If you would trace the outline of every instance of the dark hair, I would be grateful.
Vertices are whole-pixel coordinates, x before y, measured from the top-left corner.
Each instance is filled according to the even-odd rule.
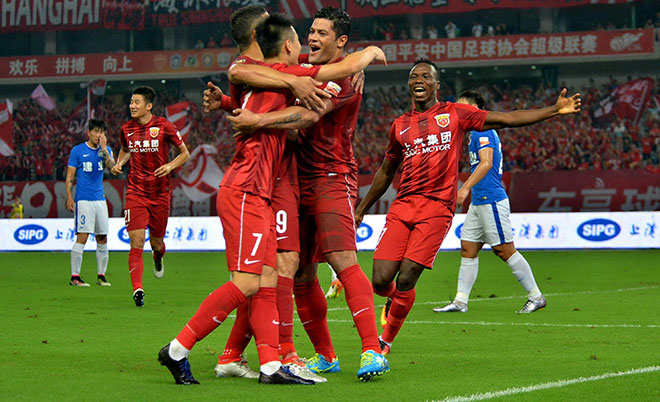
[[[457,99],[461,99],[462,98],[466,100],[471,104],[475,104],[478,109],[485,109],[485,100],[482,95],[478,92],[473,90],[466,90],[459,95]]]
[[[231,35],[234,41],[238,46],[240,51],[243,51],[250,46],[252,39],[252,32],[257,24],[262,20],[267,11],[265,7],[256,5],[252,5],[250,6],[242,7],[232,14],[230,18],[230,25]]]
[[[269,58],[276,57],[279,53],[285,40],[290,39],[293,26],[292,21],[282,14],[272,14],[256,27],[256,33],[257,41],[261,49],[264,58]]]
[[[335,33],[337,38],[343,35],[349,37],[351,29],[352,19],[346,12],[338,8],[332,7],[324,7],[315,13],[313,17],[315,19],[319,18],[322,19],[326,19],[332,21],[333,25],[332,27]]]
[[[425,64],[429,65],[434,68],[435,72],[435,77],[439,82],[439,71],[440,71],[437,65],[430,60],[428,59],[419,59],[414,62],[414,63],[411,69],[415,68],[418,64]]]
[[[156,94],[153,88],[152,88],[148,86],[142,86],[135,88],[133,91],[133,95],[142,95],[145,99],[147,103],[149,103],[154,104],[156,99]]]
[[[92,131],[96,129],[98,129],[102,131],[107,131],[107,126],[105,121],[100,119],[90,119],[88,122],[88,131]]]

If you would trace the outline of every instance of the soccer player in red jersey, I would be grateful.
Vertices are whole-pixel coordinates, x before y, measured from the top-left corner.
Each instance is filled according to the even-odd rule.
[[[178,131],[167,119],[151,114],[156,97],[155,91],[151,87],[141,86],[133,91],[129,107],[132,120],[121,126],[121,148],[116,163],[111,172],[116,175],[121,173],[123,165],[130,160],[131,164],[127,179],[128,183],[127,188],[124,214],[126,227],[130,240],[129,271],[133,288],[133,299],[136,306],[143,307],[145,294],[142,286],[143,265],[142,254],[145,241],[145,230],[148,226],[150,233],[150,242],[153,253],[155,278],[162,278],[164,271],[162,259],[166,251],[164,241],[169,214],[171,194],[169,174],[175,169],[183,165],[189,158],[189,152]],[[174,160],[168,162],[170,145],[176,147],[179,153]]]
[[[395,119],[390,131],[390,142],[382,165],[376,174],[370,189],[355,211],[355,224],[359,227],[364,215],[389,187],[400,164],[403,168],[397,196],[391,206],[374,255],[372,282],[376,294],[392,299],[384,331],[379,339],[384,354],[389,353],[392,344],[415,300],[415,284],[424,270],[432,268],[436,254],[451,225],[456,203],[459,158],[464,133],[472,130],[483,131],[489,129],[530,125],[555,116],[577,113],[581,105],[579,93],[567,98],[565,88],[554,105],[539,109],[504,112],[483,111],[469,105],[438,101],[437,96],[439,88],[438,68],[428,60],[417,60],[409,73],[408,87],[414,104],[413,110]]]
[[[324,116],[313,126],[301,131],[297,155],[301,198],[300,202],[301,266],[295,278],[294,292],[299,316],[307,333],[315,347],[316,355],[308,361],[308,368],[318,373],[338,372],[340,368],[334,351],[327,324],[327,303],[317,278],[318,262],[327,261],[331,266],[346,289],[346,298],[362,343],[361,363],[357,375],[361,380],[366,381],[389,370],[389,363],[380,353],[374,308],[373,293],[368,279],[358,264],[353,210],[357,196],[357,164],[353,155],[352,143],[361,98],[361,94],[353,89],[349,78],[332,83],[337,96],[325,101],[326,107]],[[316,13],[308,38],[310,49],[308,61],[315,65],[331,66],[344,60],[351,22],[350,16],[340,9],[327,7]],[[258,120],[261,125],[271,118],[263,114]],[[259,72],[266,77],[267,72]]]

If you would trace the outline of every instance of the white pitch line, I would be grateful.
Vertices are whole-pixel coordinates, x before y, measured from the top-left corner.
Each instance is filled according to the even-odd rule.
[[[511,322],[498,322],[476,321],[410,321],[406,320],[404,324],[421,324],[426,325],[430,324],[445,325],[464,325],[487,326],[512,326],[535,327],[541,327],[592,328],[629,328],[652,329],[656,329],[660,328],[660,325],[650,324],[646,325],[632,324],[587,324],[537,323],[533,323],[527,322],[523,323]],[[327,322],[342,323],[353,323],[353,320],[342,320],[328,319]]]
[[[581,377],[544,383],[523,387],[513,387],[502,390],[483,393],[477,393],[467,396],[458,396],[445,398],[440,402],[469,402],[490,399],[500,397],[532,392],[541,390],[564,387],[570,385],[595,381],[618,377],[628,376],[660,371],[660,366],[649,366],[643,368],[633,369],[625,371],[613,372],[603,374],[589,377]]]

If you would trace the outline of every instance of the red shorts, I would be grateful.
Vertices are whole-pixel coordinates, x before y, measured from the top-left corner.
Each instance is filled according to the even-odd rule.
[[[283,186],[275,185],[271,198],[271,205],[274,215],[277,238],[277,251],[291,251],[300,252],[299,223],[299,211],[300,191],[298,185],[285,185]]]
[[[402,199],[396,199],[392,204],[386,218],[386,222],[375,250],[373,259],[395,261],[402,261],[404,257],[431,270],[438,251],[452,223],[453,214],[443,202],[420,196],[409,196]]]
[[[152,198],[131,194],[126,195],[124,214],[126,228],[128,232],[136,230],[149,228],[150,237],[161,238],[165,237],[170,208],[170,192],[163,196]]]
[[[261,197],[226,187],[220,187],[217,197],[217,209],[223,228],[223,234],[226,244],[226,256],[229,271],[246,272],[261,275],[263,265],[276,268],[276,235],[274,231],[272,211],[267,201]]]
[[[354,211],[358,188],[357,181],[357,174],[352,174],[335,174],[317,177],[299,177],[300,189],[300,214],[301,252],[300,259],[302,263],[313,263],[325,261],[322,255],[335,251],[357,251]]]

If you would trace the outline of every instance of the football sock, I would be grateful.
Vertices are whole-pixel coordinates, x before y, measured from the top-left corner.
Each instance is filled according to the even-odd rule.
[[[71,276],[79,276],[80,274],[82,262],[83,254],[84,244],[79,243],[75,242],[72,248],[71,253]]]
[[[107,268],[109,256],[108,251],[108,243],[101,244],[97,243],[96,257],[97,263],[97,275],[105,275]]]
[[[396,291],[392,299],[392,303],[387,320],[387,324],[381,336],[385,342],[392,343],[398,333],[411,309],[414,303],[416,296],[415,288],[408,291],[402,291],[396,290]]]
[[[214,291],[208,296],[203,301],[195,314],[188,322],[176,338],[185,349],[191,350],[195,343],[204,338],[226,319],[227,316],[242,303],[247,300],[239,288],[233,282],[228,281]]]
[[[280,325],[279,328],[279,344],[286,343],[293,344],[293,323],[294,313],[293,290],[293,279],[282,276],[278,276],[277,289],[277,307]]]
[[[278,342],[278,332],[279,322],[276,299],[277,292],[276,288],[270,287],[261,287],[257,293],[251,298],[250,319],[250,324],[254,332],[255,340],[261,365],[275,361],[279,363]]]
[[[362,340],[362,352],[370,350],[380,354],[381,352],[378,340],[378,334],[375,315],[374,306],[373,290],[369,280],[358,264],[356,264],[338,273],[338,278],[344,285],[347,304],[352,314],[355,325]]]
[[[327,321],[327,301],[317,278],[313,282],[297,283],[294,284],[294,292],[296,305],[299,318],[315,349],[315,352],[326,358],[326,360],[331,361],[336,357],[329,331]]]
[[[374,287],[373,288],[374,293],[379,294],[377,295],[384,297],[391,298],[393,297],[396,290],[396,288],[394,282],[390,282],[388,286],[385,290],[379,291]]]
[[[176,338],[170,342],[168,353],[173,360],[178,361],[189,356],[191,350],[185,348]]]
[[[223,354],[219,358],[218,364],[224,364],[241,360],[240,356],[244,351],[251,339],[253,334],[249,321],[249,300],[239,306],[236,311],[236,317],[226,344]]]
[[[163,258],[163,257],[166,252],[165,242],[164,244],[163,242],[163,246],[161,250],[159,251],[154,250],[153,255],[154,262],[155,261],[157,261]]]
[[[538,299],[542,295],[535,281],[535,279],[530,266],[524,257],[517,250],[506,262],[510,267],[515,277],[527,292],[529,299]]]
[[[136,248],[131,248],[129,252],[129,272],[131,279],[133,290],[134,291],[142,287],[143,265],[142,254],[144,250]]]
[[[478,275],[478,266],[479,258],[469,258],[461,257],[461,264],[459,269],[457,291],[455,300],[465,304],[468,304],[469,295]]]

